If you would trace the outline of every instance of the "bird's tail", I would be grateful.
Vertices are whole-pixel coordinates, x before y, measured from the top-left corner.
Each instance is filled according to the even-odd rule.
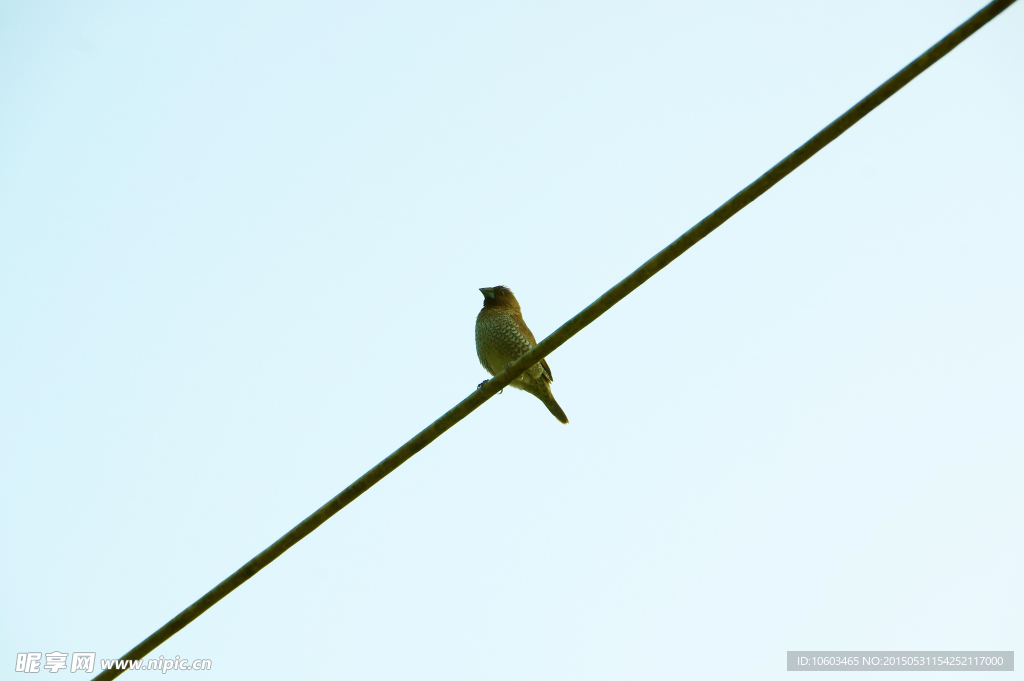
[[[538,396],[550,412],[563,424],[568,424],[569,421],[565,413],[555,399],[549,386],[545,386],[547,389],[542,394]]]

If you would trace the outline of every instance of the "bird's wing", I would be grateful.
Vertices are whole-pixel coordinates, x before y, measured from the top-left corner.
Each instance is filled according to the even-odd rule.
[[[533,334],[524,321],[521,318],[516,321],[516,326],[517,328],[529,342],[531,348],[537,344],[537,343]]]
[[[537,343],[533,334],[523,320],[522,323],[517,325],[522,334],[528,339],[531,349],[538,344]],[[540,363],[543,370],[543,374],[549,382],[553,382],[552,373],[545,357]]]
[[[548,364],[545,357],[540,363],[543,369],[543,374],[545,375],[549,382],[553,382],[552,373]]]

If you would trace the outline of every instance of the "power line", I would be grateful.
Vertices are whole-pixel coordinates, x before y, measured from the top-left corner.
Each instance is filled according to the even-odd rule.
[[[667,265],[781,180],[1012,4],[1016,0],[995,0],[983,8],[744,189],[739,192],[542,341],[535,347],[419,433],[276,541],[120,658],[124,660],[140,660],[266,566],[486,401],[531,366],[555,350]],[[113,679],[124,670],[109,669],[101,672],[95,679]]]

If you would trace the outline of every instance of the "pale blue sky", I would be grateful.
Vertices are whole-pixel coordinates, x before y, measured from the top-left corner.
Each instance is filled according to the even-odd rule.
[[[487,375],[476,361],[472,334],[482,286],[510,285],[540,339],[976,11],[980,1],[846,3],[3,2],[0,6],[0,444],[6,491],[0,498],[0,677],[10,679],[17,651],[124,653],[466,395]],[[1024,126],[1024,9],[1015,5],[812,160],[550,357],[555,394],[572,422],[562,427],[534,397],[507,389],[154,653],[214,660],[204,678],[503,679],[784,678],[786,649],[1024,649],[1022,454],[1024,450]]]

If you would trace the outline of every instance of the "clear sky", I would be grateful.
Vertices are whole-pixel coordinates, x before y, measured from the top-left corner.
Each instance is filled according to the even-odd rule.
[[[483,286],[509,285],[541,339],[976,11],[979,0],[749,3],[609,2],[52,2],[0,3],[0,544],[0,678],[13,678],[16,652],[91,651],[106,659],[127,651],[474,389],[486,375],[475,356],[473,328]],[[213,660],[203,678],[501,679],[784,678],[787,649],[1024,650],[1024,266],[1024,7],[1015,5],[804,166],[548,358],[570,426],[561,426],[533,396],[507,389],[152,654]]]

